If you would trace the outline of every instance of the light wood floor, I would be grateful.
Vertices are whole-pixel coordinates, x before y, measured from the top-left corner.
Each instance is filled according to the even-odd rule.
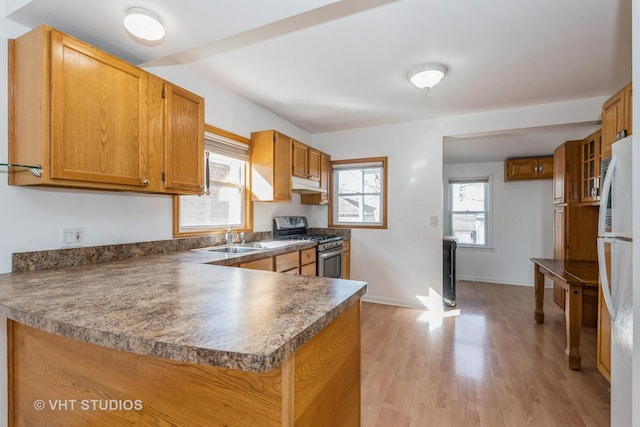
[[[545,290],[545,325],[536,325],[533,318],[534,296],[533,288],[472,282],[459,282],[457,289],[457,311],[449,311],[450,317],[430,317],[427,311],[363,302],[362,309],[362,426],[491,426],[608,426],[610,414],[609,399],[609,385],[597,371],[595,364],[596,333],[594,328],[583,328],[581,338],[582,371],[570,371],[564,363],[565,331],[564,314],[552,301],[551,290]]]

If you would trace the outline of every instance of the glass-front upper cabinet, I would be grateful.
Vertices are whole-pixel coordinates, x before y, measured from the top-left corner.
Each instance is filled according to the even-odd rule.
[[[600,199],[600,172],[601,150],[601,138],[602,132],[599,130],[586,137],[582,142],[581,165],[581,193],[580,202],[587,203],[598,204]]]

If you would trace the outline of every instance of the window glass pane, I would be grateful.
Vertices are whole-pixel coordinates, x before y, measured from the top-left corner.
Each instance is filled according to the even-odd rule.
[[[362,222],[363,218],[361,207],[363,198],[362,196],[343,196],[338,196],[338,205],[337,214],[339,222]]]
[[[380,215],[381,213],[381,197],[378,195],[368,195],[364,197],[364,203],[363,222],[368,223],[380,223],[381,219]]]
[[[210,180],[240,185],[244,182],[244,169],[245,161],[223,156],[215,153],[210,153],[209,157],[210,173]]]
[[[486,217],[485,213],[463,214],[457,214],[453,213],[451,218],[452,224],[452,231],[460,244],[486,245]]]
[[[180,196],[180,221],[182,227],[203,227],[237,225],[244,226],[243,222],[244,214],[243,209],[244,205],[242,188],[216,185],[212,185],[210,189],[210,195],[206,196]]]
[[[362,188],[363,170],[342,170],[338,172],[338,180],[339,186],[338,191],[342,194],[347,193],[345,194],[362,193]]]
[[[485,193],[486,183],[472,182],[474,183],[451,183],[451,197],[452,211],[460,212],[461,211],[485,211]]]
[[[364,193],[379,193],[381,190],[381,180],[382,172],[381,168],[372,168],[364,170]]]

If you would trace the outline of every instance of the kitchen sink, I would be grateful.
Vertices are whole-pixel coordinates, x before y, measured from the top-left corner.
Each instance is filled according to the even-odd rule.
[[[223,246],[219,247],[208,248],[204,250],[212,252],[229,253],[234,253],[236,254],[253,252],[261,250],[261,247],[247,246]]]
[[[217,246],[193,249],[195,251],[204,251],[221,253],[232,254],[243,254],[278,248],[300,242],[298,241],[290,240],[288,241],[278,241],[268,240],[270,241],[250,242],[239,244],[232,244]]]

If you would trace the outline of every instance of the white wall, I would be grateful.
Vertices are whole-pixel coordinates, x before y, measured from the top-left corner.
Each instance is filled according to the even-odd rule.
[[[600,97],[574,101],[532,106],[460,116],[319,134],[313,135],[312,145],[330,154],[334,160],[378,156],[389,156],[388,230],[352,230],[351,278],[369,282],[368,300],[408,306],[424,307],[422,297],[435,296],[431,302],[436,306],[442,287],[442,249],[443,175],[442,154],[444,137],[572,123],[600,120],[601,107],[606,98]],[[439,226],[430,227],[430,216],[439,216]]]
[[[553,222],[552,181],[548,180],[504,182],[504,162],[499,162],[488,163],[454,164],[444,165],[443,191],[446,199],[448,177],[468,177],[491,176],[490,200],[491,231],[490,248],[484,249],[459,247],[457,254],[457,279],[533,286],[533,269],[530,257],[553,258]],[[442,215],[446,217],[446,203]],[[444,226],[448,223],[445,217]]]

